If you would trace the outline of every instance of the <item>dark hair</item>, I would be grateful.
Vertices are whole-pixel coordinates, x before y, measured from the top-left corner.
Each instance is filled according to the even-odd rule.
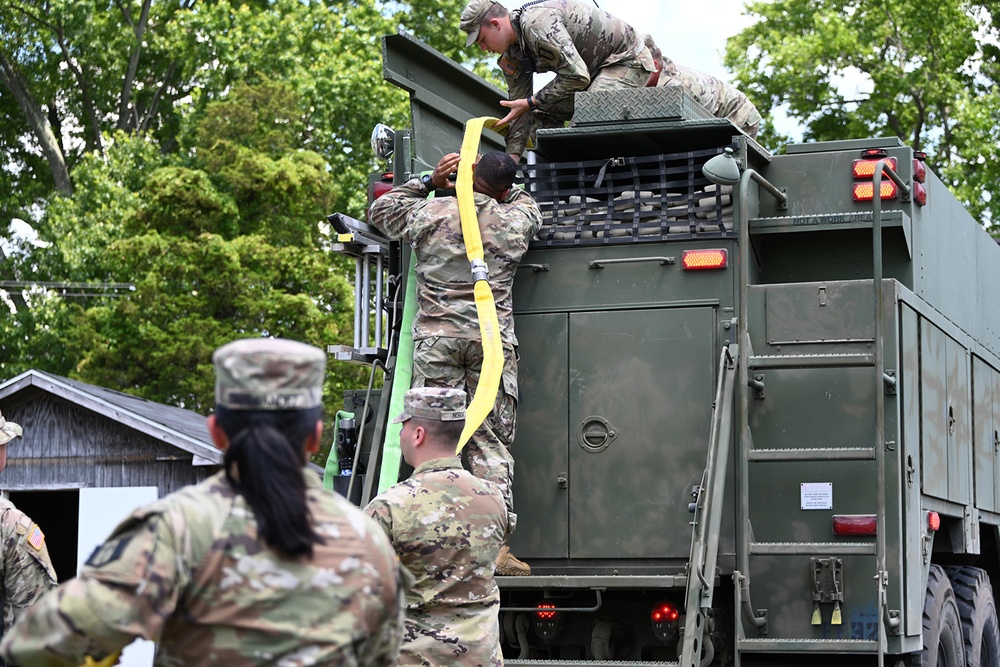
[[[271,548],[287,557],[312,556],[314,544],[324,542],[312,527],[312,518],[306,503],[306,487],[302,469],[305,463],[304,444],[323,415],[322,407],[299,410],[233,410],[216,405],[216,422],[227,435],[230,444],[223,457],[226,477],[235,490],[246,499],[256,518],[259,538]]]
[[[484,154],[476,164],[474,175],[483,183],[497,193],[501,193],[511,187],[516,176],[517,164],[511,156],[505,152],[495,151]]]
[[[424,428],[434,449],[445,449],[449,447],[453,456],[465,425],[465,421],[443,421],[413,417],[414,426],[420,426]]]

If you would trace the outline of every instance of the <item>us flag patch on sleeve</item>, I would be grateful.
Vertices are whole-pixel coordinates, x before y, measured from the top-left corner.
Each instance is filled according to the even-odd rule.
[[[34,548],[39,551],[41,550],[44,544],[44,536],[37,524],[33,524],[28,534],[27,543]]]
[[[508,58],[507,54],[503,54],[498,62],[499,66],[503,73],[509,76],[514,76],[518,69],[516,64]]]

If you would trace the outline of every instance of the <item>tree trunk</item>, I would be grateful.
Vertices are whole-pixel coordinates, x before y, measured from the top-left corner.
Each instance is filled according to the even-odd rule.
[[[30,93],[25,82],[5,53],[0,52],[0,79],[12,93],[38,142],[42,152],[49,165],[57,191],[67,195],[72,195],[73,187],[64,157],[46,114]]]

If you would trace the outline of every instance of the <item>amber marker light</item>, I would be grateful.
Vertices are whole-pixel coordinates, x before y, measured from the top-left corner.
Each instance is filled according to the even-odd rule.
[[[873,178],[878,159],[860,159],[852,161],[852,175],[854,179],[859,180],[863,179],[870,180]],[[887,164],[893,171],[897,171],[897,159],[894,157],[883,158]]]
[[[852,194],[854,202],[861,202],[872,201],[874,190],[874,182],[866,181],[853,183]],[[895,200],[898,195],[898,189],[895,183],[891,180],[887,178],[882,180],[880,188],[881,199]]]
[[[682,266],[683,270],[700,270],[723,269],[727,267],[727,250],[723,249],[707,249],[703,250],[687,250],[682,253]]]

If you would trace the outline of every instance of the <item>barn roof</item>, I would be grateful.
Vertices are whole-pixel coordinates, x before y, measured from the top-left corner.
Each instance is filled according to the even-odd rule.
[[[23,392],[43,391],[104,416],[192,454],[192,465],[220,465],[224,454],[214,446],[210,439],[207,427],[207,418],[193,411],[162,404],[120,392],[32,369],[0,384],[0,400],[12,398]]]

